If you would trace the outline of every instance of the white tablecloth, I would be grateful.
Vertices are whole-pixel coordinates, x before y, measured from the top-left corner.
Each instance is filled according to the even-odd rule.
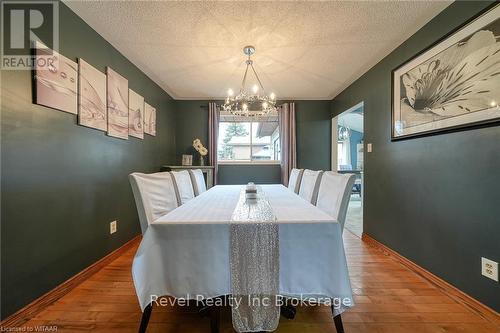
[[[241,185],[214,187],[157,220],[148,227],[133,261],[132,271],[135,288],[142,310],[150,303],[152,296],[173,296],[179,298],[195,299],[199,297],[210,298],[230,294],[229,243],[229,228],[231,217],[239,197]],[[352,299],[352,294],[343,244],[340,225],[332,218],[282,185],[262,185],[279,224],[280,280],[280,295],[299,298],[323,298]]]

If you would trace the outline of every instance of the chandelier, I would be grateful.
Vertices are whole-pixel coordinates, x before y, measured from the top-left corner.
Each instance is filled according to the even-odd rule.
[[[351,132],[350,128],[344,125],[342,125],[338,127],[338,140],[340,141],[344,141],[350,138],[351,134]]]
[[[239,92],[236,96],[231,88],[228,91],[228,95],[223,105],[221,106],[222,110],[238,116],[244,116],[249,117],[262,116],[272,112],[276,111],[276,97],[274,93],[266,94],[262,83],[256,71],[255,71],[251,57],[255,52],[255,47],[251,46],[245,46],[243,49],[244,54],[248,56],[246,63],[246,68]],[[249,70],[250,67],[258,83],[253,85],[251,92],[246,89],[246,83]]]

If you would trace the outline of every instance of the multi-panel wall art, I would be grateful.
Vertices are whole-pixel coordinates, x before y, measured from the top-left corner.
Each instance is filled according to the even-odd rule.
[[[79,69],[79,101],[78,124],[103,131],[107,130],[106,90],[106,75],[89,64],[84,59],[78,59]]]
[[[137,138],[144,139],[144,98],[129,88],[129,120],[128,118],[129,126],[129,135]]]
[[[74,114],[77,114],[77,78],[78,72],[77,67],[77,63],[63,56],[56,52],[49,49],[42,43],[36,41],[35,48],[35,55],[36,59],[34,67],[36,84],[35,95],[35,103],[41,105],[49,107]],[[51,62],[45,61],[42,59],[51,59]],[[42,67],[41,64],[49,65]]]
[[[486,12],[423,53],[393,71],[392,140],[476,125],[500,121],[500,40],[500,4]]]
[[[39,67],[36,64],[33,70],[35,85],[34,103],[78,115],[78,124],[106,132],[110,136],[128,140],[129,135],[136,138],[143,139],[145,133],[156,137],[156,109],[145,102],[144,98],[132,90],[128,88],[128,80],[110,67],[106,68],[106,74],[95,68],[83,59],[79,58],[77,63],[50,49],[41,43],[37,42],[34,49],[37,60],[50,57],[52,61],[49,66]],[[35,64],[42,63],[35,60]]]
[[[107,67],[107,100],[108,122],[108,135],[123,139],[128,139],[129,126],[128,121],[129,123],[128,92],[129,92],[128,85],[128,80],[109,67]]]
[[[145,103],[145,109],[144,132],[153,136],[156,136],[156,109],[149,105],[149,104]]]

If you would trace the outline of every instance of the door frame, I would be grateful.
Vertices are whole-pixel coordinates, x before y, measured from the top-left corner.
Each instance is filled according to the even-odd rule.
[[[332,127],[331,134],[331,171],[337,171],[338,157],[338,149],[337,145],[338,139],[338,117],[343,114],[350,112],[363,106],[363,133],[365,130],[364,103],[364,101],[362,101],[349,108],[337,115],[332,118],[331,123],[331,129]]]

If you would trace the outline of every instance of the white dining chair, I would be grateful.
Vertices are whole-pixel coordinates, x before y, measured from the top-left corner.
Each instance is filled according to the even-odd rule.
[[[304,170],[303,169],[299,169],[293,168],[290,173],[289,179],[288,188],[296,193],[300,192],[299,191],[301,181]]]
[[[194,198],[194,193],[193,186],[189,172],[186,169],[181,171],[172,171],[170,172],[173,177],[175,187],[177,194],[178,200],[178,204],[180,205],[184,204],[190,200]]]
[[[135,172],[129,175],[131,185],[137,208],[142,234],[144,234],[148,226],[155,220],[161,216],[167,214],[178,206],[178,201],[172,176],[169,172],[161,172],[149,174]]]
[[[306,169],[303,173],[301,179],[299,193],[298,191],[299,196],[313,204],[316,204],[317,195],[318,193],[319,185],[323,171],[315,171]]]
[[[324,172],[322,176],[319,188],[318,197],[316,206],[334,218],[340,223],[342,232],[343,231],[345,223],[347,211],[351,193],[356,176],[353,174],[341,174],[334,172]]]
[[[197,196],[206,191],[206,185],[202,170],[200,169],[195,169],[193,170],[189,170],[189,172],[191,179],[194,191],[195,196]]]

